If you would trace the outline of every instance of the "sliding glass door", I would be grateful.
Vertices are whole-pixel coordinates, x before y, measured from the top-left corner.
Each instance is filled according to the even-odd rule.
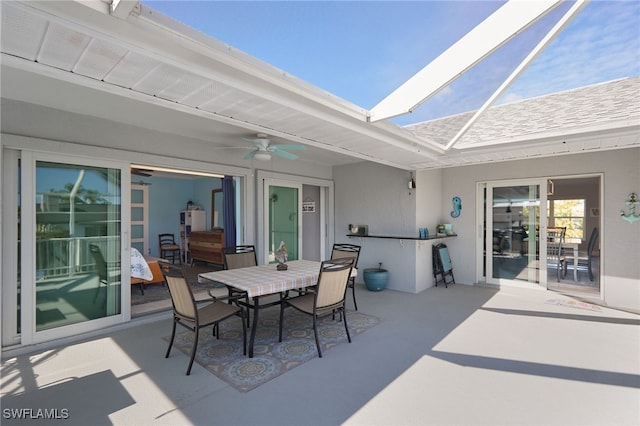
[[[24,344],[49,340],[99,328],[108,324],[122,321],[123,283],[129,284],[128,277],[121,274],[123,267],[128,268],[128,262],[123,262],[123,201],[121,183],[124,169],[111,164],[89,160],[73,162],[61,156],[22,152],[16,170],[19,177],[13,190],[19,199],[15,233],[17,252],[14,271],[9,282],[2,283],[15,289],[17,302],[11,305],[10,313],[3,310],[3,320],[14,315],[17,320],[10,333]]]
[[[545,215],[541,213],[541,208],[546,205],[546,194],[541,193],[541,188],[545,188],[543,180],[512,182],[495,182],[487,184],[485,203],[485,221],[484,256],[486,281],[491,284],[516,284],[524,286],[546,287],[546,260],[543,254],[546,249],[546,244],[539,238],[546,225]]]

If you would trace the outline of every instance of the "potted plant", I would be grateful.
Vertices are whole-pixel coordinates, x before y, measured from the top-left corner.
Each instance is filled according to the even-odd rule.
[[[389,273],[386,269],[382,269],[382,263],[380,262],[378,268],[373,268],[365,269],[363,277],[365,284],[366,288],[370,291],[381,291],[385,288],[388,281]]]

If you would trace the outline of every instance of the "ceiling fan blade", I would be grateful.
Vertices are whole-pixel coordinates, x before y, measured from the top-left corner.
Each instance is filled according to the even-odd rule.
[[[264,138],[241,138],[244,140],[253,144],[258,147],[266,148],[269,144],[271,140]]]
[[[276,149],[292,150],[303,151],[307,149],[307,147],[303,145],[295,144],[272,144],[270,146]]]
[[[151,177],[152,175],[148,173],[145,172],[150,171],[152,170],[133,169],[131,169],[131,173],[134,175],[136,175],[146,177]]]
[[[292,160],[298,159],[298,156],[283,150],[281,150],[277,149],[273,151],[273,154],[287,159]]]
[[[246,159],[250,159],[254,157],[257,151],[255,150],[252,151],[246,155],[245,155],[243,159],[248,160]]]

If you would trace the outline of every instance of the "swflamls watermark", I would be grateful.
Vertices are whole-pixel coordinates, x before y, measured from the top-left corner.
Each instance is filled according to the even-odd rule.
[[[21,420],[64,420],[69,418],[70,414],[69,409],[65,408],[47,408],[43,409],[39,408],[2,408],[2,416],[4,419]]]

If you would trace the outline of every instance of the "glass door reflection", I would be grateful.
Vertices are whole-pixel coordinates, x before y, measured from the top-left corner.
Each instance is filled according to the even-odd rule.
[[[487,185],[487,229],[486,252],[491,254],[486,257],[487,282],[494,284],[500,284],[506,282],[513,282],[541,284],[541,279],[539,255],[540,251],[539,239],[540,225],[540,191],[541,185],[537,183],[512,185],[496,183]]]
[[[36,189],[35,210],[36,214],[35,277],[35,332],[93,320],[119,314],[121,309],[120,261],[121,257],[121,170],[116,169],[70,164],[36,161]]]

